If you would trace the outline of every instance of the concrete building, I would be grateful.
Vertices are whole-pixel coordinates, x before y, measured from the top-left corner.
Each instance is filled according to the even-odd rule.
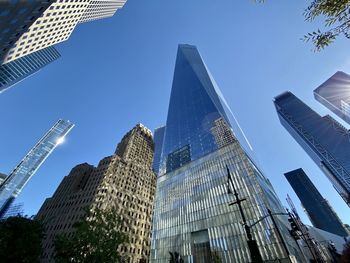
[[[70,36],[77,24],[111,16],[114,14],[117,9],[122,7],[127,0],[102,0],[98,1],[88,0],[55,0],[50,2],[48,7],[46,3],[44,8],[35,9],[34,13],[37,14],[31,17],[32,22],[26,25],[25,32],[21,31],[16,34],[16,39],[10,40],[6,46],[6,52],[2,57],[2,63],[6,63],[27,55],[34,52],[61,42],[67,40]],[[8,4],[8,11],[10,12],[12,7]]]
[[[53,262],[54,251],[53,242],[56,234],[72,235],[74,223],[84,218],[86,209],[91,209],[96,206],[101,209],[116,208],[122,220],[121,230],[130,237],[129,244],[118,248],[121,253],[127,258],[129,263],[139,263],[141,259],[148,261],[150,253],[151,227],[156,180],[156,177],[152,170],[152,163],[154,151],[154,145],[151,132],[140,123],[124,136],[113,155],[103,158],[96,168],[86,163],[78,165],[72,169],[69,175],[65,177],[51,198],[47,199],[37,214],[37,218],[43,220],[46,232],[46,236],[43,242],[44,251],[41,262]]]

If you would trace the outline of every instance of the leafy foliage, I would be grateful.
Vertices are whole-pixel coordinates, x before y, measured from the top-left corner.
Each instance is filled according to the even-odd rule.
[[[222,261],[219,255],[216,251],[215,251],[211,253],[212,261],[214,263],[222,263]]]
[[[44,231],[42,225],[39,221],[33,220],[30,218],[18,216],[14,217],[10,217],[4,220],[0,220],[0,262],[33,263],[39,262],[39,258],[42,252],[41,242],[44,235]]]
[[[306,21],[312,22],[318,17],[322,16],[325,20],[324,25],[327,30],[323,31],[319,29],[315,31],[304,36],[304,41],[311,41],[315,46],[315,50],[318,51],[322,49],[332,43],[339,35],[343,34],[345,37],[350,38],[350,0],[313,0],[309,6],[305,10],[304,14]]]
[[[88,212],[86,219],[74,225],[75,231],[72,237],[70,238],[63,235],[57,236],[55,240],[55,259],[57,263],[65,263],[69,262],[74,263],[90,263],[109,262],[113,263],[124,262],[123,258],[117,250],[118,246],[126,243],[128,239],[126,235],[119,231],[120,221],[118,214],[114,209],[108,210],[101,210],[97,209],[92,212]]]

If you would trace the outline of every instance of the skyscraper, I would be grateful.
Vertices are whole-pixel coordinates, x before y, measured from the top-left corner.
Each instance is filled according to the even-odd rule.
[[[0,186],[2,182],[6,179],[7,175],[2,173],[0,173]]]
[[[4,91],[20,81],[31,75],[35,73],[48,64],[52,62],[60,57],[60,55],[57,50],[53,47],[48,47],[17,59],[5,64],[0,65],[0,93],[4,92]]]
[[[111,16],[114,14],[117,9],[123,6],[126,0],[101,0],[97,1],[89,0],[54,0],[47,4],[48,1],[42,1],[46,4],[38,7],[37,1],[29,1],[36,7],[23,7],[19,4],[19,12],[25,12],[24,23],[23,27],[24,33],[22,29],[15,34],[15,38],[11,38],[7,40],[5,50],[1,49],[5,52],[2,56],[2,63],[7,63],[42,49],[59,43],[68,39],[77,24]],[[12,23],[16,24],[17,29],[21,21],[17,21],[15,16],[10,17],[13,11],[13,4],[2,5],[4,12],[11,19],[10,23],[4,24],[6,32],[14,29]],[[33,15],[30,18],[30,10],[32,10]],[[31,22],[27,24],[28,16]]]
[[[53,241],[57,234],[71,235],[74,230],[73,224],[81,220],[86,214],[86,209],[92,209],[96,207],[102,209],[115,208],[118,212],[122,222],[119,230],[127,234],[130,243],[118,247],[119,252],[131,263],[147,262],[150,253],[151,227],[156,180],[156,177],[152,170],[152,164],[154,149],[152,134],[149,129],[138,123],[133,129],[126,134],[118,145],[114,155],[103,158],[96,167],[86,163],[75,166],[63,180],[52,197],[46,200],[37,214],[37,218],[42,220],[45,228],[46,235],[43,241],[43,248],[44,252],[41,259],[42,262],[54,262],[54,252]]]
[[[153,171],[157,174],[159,173],[160,165],[162,150],[163,143],[165,132],[165,126],[161,126],[163,127],[156,128],[154,132],[154,141],[155,147],[153,163],[152,168],[153,166]]]
[[[350,76],[344,72],[338,71],[326,81],[314,90],[314,95],[316,100],[317,100],[322,104],[333,112],[345,121],[350,124]]]
[[[213,262],[213,255],[218,256],[222,262],[247,262],[251,261],[244,229],[241,224],[242,219],[236,206],[228,206],[234,200],[227,190],[227,174],[226,165],[230,168],[236,188],[242,198],[245,198],[243,210],[250,225],[267,215],[267,208],[279,213],[283,212],[283,208],[269,181],[258,168],[251,157],[253,155],[250,147],[224,99],[204,63],[196,47],[189,45],[179,45],[176,62],[162,152],[162,164],[165,169],[158,175],[152,237],[151,262],[167,262],[170,257],[169,252],[178,252],[185,262]],[[290,262],[271,220],[262,220],[250,229],[259,245],[259,250],[264,260],[274,260],[279,259]],[[298,257],[298,252],[288,232],[285,217],[274,216],[291,255]]]
[[[61,143],[64,138],[74,126],[71,122],[63,120],[58,120],[50,129],[28,153],[15,168],[5,179],[0,186],[0,218],[2,217],[14,200],[19,194],[22,190],[26,184],[57,146],[57,145]]]
[[[286,178],[299,198],[311,222],[315,227],[340,236],[344,236],[344,237],[349,235],[345,229],[341,221],[330,205],[326,199],[324,199],[306,174],[303,170],[300,168],[284,174]]]
[[[286,92],[274,98],[274,103],[281,123],[326,175],[345,202],[350,206],[350,135],[349,131],[334,119],[328,115],[322,117],[305,104],[293,94],[290,92]]]

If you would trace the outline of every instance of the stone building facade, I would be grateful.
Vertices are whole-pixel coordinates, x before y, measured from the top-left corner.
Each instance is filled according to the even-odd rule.
[[[38,213],[37,218],[42,220],[45,226],[46,236],[43,243],[44,252],[42,258],[42,262],[54,262],[54,239],[57,234],[73,235],[74,229],[72,224],[84,218],[86,209],[92,209],[96,207],[103,209],[116,208],[122,220],[120,230],[128,235],[129,243],[119,247],[118,249],[130,263],[148,262],[150,252],[152,216],[156,182],[156,178],[151,166],[154,152],[154,144],[151,131],[141,124],[137,124],[133,129],[126,134],[118,145],[114,154],[101,160],[96,168],[86,163],[78,165],[72,169],[69,175],[65,177],[52,197],[46,200]]]

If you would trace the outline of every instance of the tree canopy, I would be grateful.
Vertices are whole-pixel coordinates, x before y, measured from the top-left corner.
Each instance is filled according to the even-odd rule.
[[[39,221],[33,220],[30,218],[18,216],[14,217],[10,217],[6,219],[0,221],[0,262],[32,263],[39,262],[39,258],[42,252],[41,242],[44,235],[44,231],[42,225]]]
[[[115,210],[101,210],[97,209],[92,212],[88,212],[88,216],[80,222],[74,225],[75,231],[72,237],[68,237],[64,235],[57,236],[55,240],[55,259],[57,263],[90,263],[109,262],[114,263],[123,262],[123,258],[117,250],[118,246],[126,243],[128,239],[126,235],[119,231],[120,221],[118,214]]]

